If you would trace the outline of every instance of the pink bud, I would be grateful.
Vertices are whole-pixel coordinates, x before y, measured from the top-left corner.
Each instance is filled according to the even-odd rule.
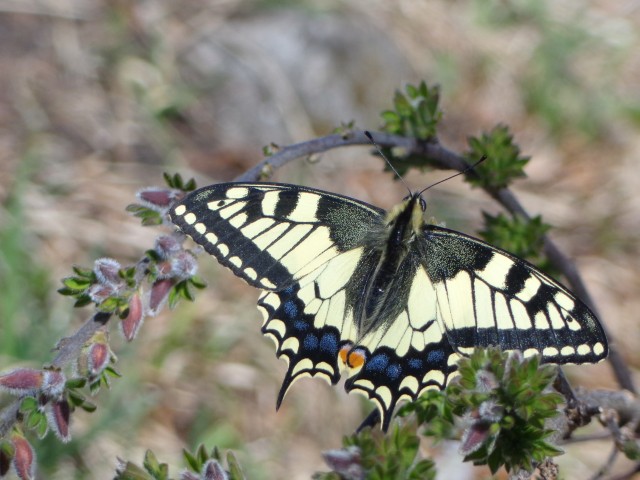
[[[13,433],[11,436],[11,440],[14,450],[13,465],[18,477],[22,480],[30,480],[35,478],[35,452],[25,437],[18,433]]]
[[[180,480],[200,480],[200,476],[197,475],[189,471],[182,471],[180,475]]]
[[[178,253],[182,248],[182,243],[175,236],[167,235],[162,235],[156,239],[155,244],[155,251],[159,254],[161,258],[165,259],[172,255]]]
[[[475,422],[466,428],[463,434],[460,446],[460,453],[465,456],[474,452],[480,448],[484,442],[488,439],[490,431],[490,424],[483,422]]]
[[[184,194],[179,190],[167,188],[155,187],[148,187],[137,192],[136,196],[150,208],[157,210],[164,208],[168,208],[174,201]]]
[[[120,324],[121,330],[124,336],[127,341],[132,341],[135,337],[144,320],[144,311],[141,298],[140,293],[136,291],[132,296],[129,302],[129,312],[126,318],[121,321]]]
[[[106,367],[109,364],[111,356],[111,352],[107,343],[92,343],[87,350],[87,372],[88,376],[94,378],[98,376]]]
[[[202,480],[228,480],[228,475],[219,463],[213,459],[209,459],[205,464],[202,470],[200,478]]]
[[[0,447],[0,478],[4,477],[8,472],[10,468],[12,458],[9,453],[6,452],[5,449]]]
[[[43,382],[41,391],[46,397],[57,399],[61,396],[65,389],[66,379],[65,375],[60,370],[43,370]]]
[[[149,298],[148,314],[151,316],[157,315],[164,305],[171,289],[176,283],[174,279],[159,279],[152,286]]]
[[[173,276],[182,280],[193,277],[197,273],[198,265],[196,258],[190,253],[186,251],[181,251],[174,256],[171,260]]]
[[[116,294],[117,292],[116,288],[112,285],[108,284],[97,283],[92,285],[87,289],[87,293],[93,302],[97,304],[101,303],[108,298]]]
[[[47,419],[50,427],[62,442],[67,443],[70,439],[69,425],[70,417],[70,408],[69,403],[65,400],[55,402],[51,402],[47,407]]]
[[[361,464],[361,456],[359,448],[354,446],[342,449],[325,451],[322,455],[325,461],[332,469],[342,477],[353,479],[364,480],[365,476],[364,470]]]
[[[94,261],[94,269],[98,282],[103,284],[117,286],[123,283],[123,279],[119,275],[119,271],[121,268],[120,264],[116,260],[109,258],[102,258]]]
[[[25,368],[21,368],[6,373],[0,376],[0,388],[5,390],[14,395],[36,394],[43,385],[43,371],[39,370]]]

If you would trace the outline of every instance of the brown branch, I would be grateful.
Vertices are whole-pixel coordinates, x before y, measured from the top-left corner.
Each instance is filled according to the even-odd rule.
[[[297,158],[304,157],[341,147],[357,145],[372,145],[363,131],[352,131],[343,135],[335,134],[284,147],[235,179],[238,181],[255,181],[271,168],[278,168]],[[464,157],[444,147],[437,141],[424,141],[375,131],[373,137],[377,143],[383,147],[401,148],[409,154],[421,155],[429,160],[429,166],[442,169],[450,169],[461,171],[469,166]],[[544,252],[553,266],[564,275],[573,292],[600,318],[594,302],[585,285],[574,263],[558,247],[548,235],[543,235]],[[616,347],[616,343],[605,324],[601,322],[605,334],[609,340],[609,360],[618,384],[623,388],[632,392],[636,390],[629,368]],[[496,190],[485,189],[486,192],[512,214],[531,220],[531,215],[526,211],[514,193],[507,188]]]

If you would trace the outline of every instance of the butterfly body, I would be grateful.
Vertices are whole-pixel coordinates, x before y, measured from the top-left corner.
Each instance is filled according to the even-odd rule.
[[[389,212],[345,196],[294,185],[270,183],[228,183],[209,186],[192,193],[171,209],[172,222],[237,275],[263,291],[257,304],[264,317],[262,332],[274,340],[278,356],[286,359],[289,365],[278,399],[278,407],[290,386],[301,377],[318,376],[337,384],[342,371],[347,370],[346,390],[367,394],[380,408],[383,428],[387,427],[396,404],[403,399],[415,399],[427,388],[444,388],[456,370],[456,361],[476,348],[497,345],[506,350],[519,349],[526,355],[540,354],[544,361],[559,363],[597,362],[607,356],[607,342],[601,327],[589,309],[561,285],[525,261],[470,236],[424,222],[425,202],[419,194],[411,195]]]

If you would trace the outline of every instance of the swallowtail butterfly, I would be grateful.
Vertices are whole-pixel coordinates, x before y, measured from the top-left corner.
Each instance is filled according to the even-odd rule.
[[[520,349],[525,355],[541,354],[543,361],[557,363],[589,363],[605,359],[608,349],[606,337],[595,315],[567,289],[523,259],[459,232],[426,223],[422,217],[427,205],[419,193],[412,194],[389,212],[352,198],[296,185],[272,183],[223,183],[195,190],[171,209],[171,220],[185,233],[247,283],[262,290],[257,304],[265,319],[261,331],[275,341],[278,357],[284,357],[289,364],[277,401],[278,408],[291,385],[300,377],[319,376],[336,385],[343,370],[347,370],[346,390],[363,392],[378,405],[385,431],[398,401],[417,398],[426,388],[444,388],[456,370],[456,361],[476,348],[497,345],[504,350]]]

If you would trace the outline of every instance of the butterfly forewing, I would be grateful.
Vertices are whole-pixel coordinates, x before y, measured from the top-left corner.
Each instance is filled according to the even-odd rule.
[[[255,287],[275,291],[291,286],[296,280],[313,271],[341,253],[359,245],[374,226],[381,228],[383,210],[339,196],[296,186],[264,183],[254,184],[240,184],[228,183],[203,188],[187,196],[171,213],[172,221],[226,267]]]
[[[518,349],[527,355],[540,354],[545,361],[557,363],[576,363],[597,362],[607,356],[606,337],[598,321],[588,307],[557,282],[527,262],[504,251],[458,232],[434,226],[426,226],[424,232],[423,255],[427,272],[435,287],[439,320],[454,348],[464,354],[469,354],[474,347],[496,345],[506,350]]]
[[[457,360],[477,347],[497,345],[506,350],[520,349],[525,355],[540,354],[544,360],[559,363],[595,362],[607,356],[607,343],[603,330],[589,309],[558,283],[522,259],[458,232],[417,222],[420,229],[414,236],[402,236],[415,230],[415,217],[407,209],[420,207],[419,196],[415,195],[389,213],[354,199],[294,185],[266,183],[228,183],[206,187],[187,196],[169,212],[174,223],[234,273],[262,291],[258,304],[264,319],[262,332],[274,340],[278,356],[286,359],[289,365],[278,399],[278,406],[291,385],[299,378],[317,375],[335,385],[345,367],[348,375],[346,390],[364,393],[378,405],[385,430],[398,400],[416,398],[427,388],[444,388],[456,371]]]

